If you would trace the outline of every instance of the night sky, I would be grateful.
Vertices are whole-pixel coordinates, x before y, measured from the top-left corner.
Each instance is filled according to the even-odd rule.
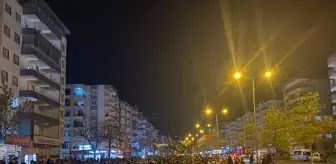
[[[205,104],[209,104],[217,110],[226,105],[230,110],[229,116],[220,121],[228,121],[242,115],[246,111],[252,110],[251,101],[251,83],[247,79],[241,82],[243,89],[241,93],[231,78],[236,67],[248,75],[257,77],[257,101],[262,101],[271,98],[281,99],[281,87],[291,78],[303,76],[321,78],[327,78],[327,56],[336,51],[336,2],[332,0],[282,0],[269,2],[269,0],[223,0],[222,6],[218,0],[108,0],[94,1],[84,0],[80,1],[70,0],[46,0],[50,6],[70,30],[72,34],[68,38],[67,83],[101,84],[111,84],[117,89],[121,99],[133,104],[137,104],[145,115],[163,135],[183,135],[192,130],[195,123],[203,119],[202,114]],[[276,73],[270,84],[257,76],[264,71],[267,66]],[[232,57],[232,53],[237,62],[235,67]]]

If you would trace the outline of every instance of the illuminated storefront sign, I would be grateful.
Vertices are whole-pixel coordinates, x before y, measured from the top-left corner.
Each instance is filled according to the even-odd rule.
[[[89,145],[79,145],[79,150],[91,150],[91,146]]]
[[[22,136],[11,134],[7,135],[5,137],[4,143],[7,144],[15,145],[24,146],[31,146],[31,141],[30,137],[26,136]]]

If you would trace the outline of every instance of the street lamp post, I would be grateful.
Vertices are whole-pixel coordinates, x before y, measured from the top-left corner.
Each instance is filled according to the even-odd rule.
[[[256,106],[255,89],[255,79],[254,77],[250,78],[252,79],[252,88],[253,104],[253,112],[254,124],[254,128],[256,147],[256,156],[258,162],[258,137],[256,127],[257,127],[256,114]],[[240,79],[242,77],[240,72],[236,72],[234,75],[235,80],[236,79]],[[268,78],[270,78],[272,76],[272,72],[268,71],[265,73],[265,77]]]

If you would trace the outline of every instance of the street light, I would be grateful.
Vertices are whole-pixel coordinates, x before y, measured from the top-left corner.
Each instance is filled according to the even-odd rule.
[[[255,81],[254,77],[250,78],[252,79],[252,87],[253,103],[253,110],[254,124],[255,129],[257,124],[256,119],[256,108],[255,91]],[[256,140],[256,155],[258,161],[258,135],[255,134]],[[240,72],[236,72],[234,75],[234,78],[238,80],[242,77],[241,73]],[[264,75],[266,78],[270,78],[272,76],[272,72],[270,71],[266,71],[264,74]],[[256,131],[254,128],[254,132],[256,133]]]
[[[200,128],[200,124],[196,124],[196,128]]]
[[[196,140],[194,139],[196,138],[192,137],[192,141]]]
[[[241,77],[241,73],[240,72],[236,72],[234,75],[235,80],[236,79],[240,79]]]
[[[208,127],[211,127],[211,124],[207,124]]]
[[[193,135],[190,134],[187,136],[191,137]]]
[[[203,134],[205,132],[202,130],[200,130],[200,133]]]
[[[197,134],[194,136],[198,137],[198,134]]]
[[[189,138],[188,137],[185,138],[188,142]]]
[[[207,107],[206,112],[207,115],[210,115],[212,112],[211,108]]]
[[[225,114],[229,113],[228,112],[228,109],[223,109],[222,113]]]

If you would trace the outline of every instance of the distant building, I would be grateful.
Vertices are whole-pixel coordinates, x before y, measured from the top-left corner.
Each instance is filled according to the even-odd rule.
[[[65,118],[66,122],[65,127],[65,140],[62,151],[65,158],[70,156],[70,152],[77,157],[82,157],[84,151],[84,157],[88,158],[92,158],[93,156],[90,145],[77,134],[71,134],[70,132],[74,129],[83,127],[84,119],[88,119],[91,126],[95,126],[101,122],[108,119],[115,120],[116,125],[119,126],[118,136],[116,141],[112,143],[113,151],[112,155],[115,156],[119,155],[117,150],[121,151],[123,156],[131,156],[132,128],[132,119],[133,107],[127,103],[119,99],[117,92],[111,85],[95,85],[73,84],[68,84],[66,90],[66,97],[65,101],[66,109]],[[98,148],[100,153],[97,153],[96,158],[103,158],[107,157],[108,144],[104,142]]]
[[[333,53],[328,59],[328,67],[330,88],[331,95],[332,105],[332,111],[335,118],[336,116],[336,53]]]
[[[284,109],[288,110],[301,100],[301,96],[302,96],[307,93],[312,92],[318,92],[320,97],[320,101],[325,105],[325,108],[320,111],[320,115],[332,115],[331,98],[329,84],[329,80],[327,79],[320,79],[300,78],[296,78],[285,85],[283,89],[284,103]]]

